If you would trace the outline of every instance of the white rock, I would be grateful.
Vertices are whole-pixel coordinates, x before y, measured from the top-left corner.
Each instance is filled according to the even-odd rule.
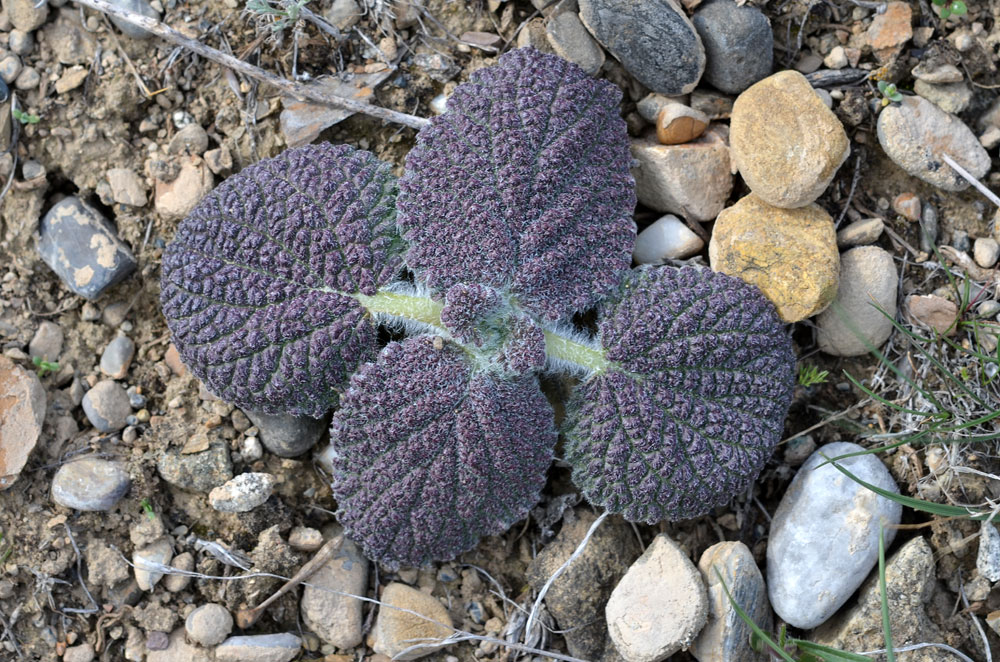
[[[230,637],[215,649],[215,656],[216,662],[288,662],[298,656],[301,651],[301,638],[291,633],[274,634]]]
[[[976,263],[983,268],[990,268],[994,266],[1000,256],[1000,245],[996,240],[991,237],[980,237],[975,240],[973,251]]]
[[[892,321],[896,315],[898,277],[892,256],[882,248],[875,246],[861,246],[847,251],[841,255],[840,278],[838,293],[832,304],[817,317],[817,339],[820,350],[836,356],[859,356],[867,353],[870,347],[877,347],[887,340],[893,329]],[[884,310],[885,314],[879,311],[876,305]]]
[[[163,537],[150,544],[133,552],[133,561],[135,578],[139,588],[144,591],[150,591],[163,576],[163,573],[149,568],[148,563],[167,565],[173,556],[173,551],[170,537]]]
[[[236,513],[247,512],[265,503],[271,494],[275,480],[273,475],[265,473],[248,472],[237,476],[219,486],[212,489],[209,494],[209,502],[212,508],[220,512],[232,512]]]
[[[704,246],[703,240],[691,230],[679,219],[675,216],[668,214],[659,219],[639,233],[636,239],[633,255],[634,261],[639,264],[662,264],[671,259],[683,259],[696,254],[702,250]]]
[[[645,552],[631,567],[613,591],[606,607],[606,617],[609,634],[619,653],[629,662],[660,662],[679,650],[686,650],[705,625],[708,611],[708,600],[701,574],[676,543],[663,533],[654,539]]]
[[[226,608],[218,604],[207,604],[194,609],[187,617],[185,621],[185,630],[190,640],[203,646],[214,646],[223,642],[232,630],[233,624],[233,617]]]
[[[828,459],[864,450],[861,446],[846,442],[835,442],[821,447],[809,458],[796,475],[785,494],[772,520],[767,555],[767,583],[770,600],[775,612],[789,624],[802,629],[810,629],[823,623],[847,601],[876,563],[880,525],[885,527],[886,546],[890,544],[895,534],[891,525],[898,524],[901,517],[901,505],[876,494],[847,477],[831,464],[818,467]],[[892,477],[876,455],[866,454],[840,460],[839,464],[862,480],[887,490],[899,492]]]
[[[976,566],[981,576],[985,577],[992,582],[1000,581],[1000,535],[994,522],[982,522]]]

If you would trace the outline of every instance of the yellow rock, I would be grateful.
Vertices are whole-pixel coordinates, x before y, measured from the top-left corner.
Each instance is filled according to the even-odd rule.
[[[836,295],[839,281],[839,258],[833,221],[823,209],[814,204],[802,208],[786,209],[770,206],[752,193],[720,213],[714,227],[709,249],[709,259],[713,270],[735,276],[759,287],[767,298],[775,305],[782,321],[796,322],[816,314],[826,308]]]
[[[751,191],[767,203],[777,207],[796,208],[810,204],[822,194],[850,152],[850,144],[840,120],[825,106],[802,74],[791,70],[780,72],[758,82],[741,94],[734,103],[731,121],[730,143],[734,160]]]
[[[430,646],[405,653],[402,652],[416,643],[430,643],[447,638],[452,632],[450,615],[442,603],[430,595],[401,583],[393,582],[386,586],[381,597],[382,604],[369,643],[375,652],[399,660],[412,660],[431,654],[441,647]],[[416,612],[426,618],[422,618],[408,611]]]

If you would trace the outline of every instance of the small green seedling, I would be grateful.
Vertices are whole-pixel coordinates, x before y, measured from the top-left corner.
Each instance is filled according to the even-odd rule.
[[[877,85],[879,91],[882,95],[881,106],[887,106],[891,102],[901,102],[903,98],[902,94],[897,89],[896,84],[883,81],[878,81]]]
[[[23,124],[35,124],[39,123],[40,119],[39,115],[32,114],[15,108],[11,111],[13,117]]]
[[[56,362],[50,362],[45,360],[38,356],[34,356],[32,360],[33,364],[36,366],[38,378],[42,378],[51,372],[55,372],[59,370],[59,364]]]
[[[799,385],[807,388],[818,384],[822,384],[826,382],[830,373],[825,370],[820,371],[817,366],[810,364],[800,364],[797,379]]]
[[[952,16],[961,16],[967,13],[967,5],[961,0],[932,0],[933,4],[940,8],[939,16],[942,20],[946,20]]]
[[[151,520],[156,520],[156,515],[154,509],[148,498],[143,498],[140,503],[147,517]]]

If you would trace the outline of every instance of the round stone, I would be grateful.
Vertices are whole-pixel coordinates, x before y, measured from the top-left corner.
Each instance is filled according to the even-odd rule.
[[[232,630],[233,626],[233,618],[229,611],[221,605],[215,604],[208,604],[197,608],[190,613],[185,622],[185,631],[190,640],[202,646],[214,646],[223,642]]]
[[[737,94],[771,73],[773,61],[773,36],[769,21],[761,11],[752,5],[739,3],[734,0],[709,0],[698,7],[692,21],[704,45],[707,62],[703,80],[720,90],[730,94]]]
[[[51,484],[51,492],[53,500],[60,505],[80,511],[106,511],[112,509],[128,490],[131,483],[127,472],[121,464],[92,457],[88,457],[62,465],[56,473]]]
[[[222,512],[247,512],[267,501],[271,494],[274,483],[274,476],[267,473],[244,473],[211,490],[209,494],[209,504],[216,510]]]
[[[840,284],[834,303],[817,317],[817,339],[820,350],[835,356],[860,356],[882,345],[892,332],[896,312],[898,277],[892,255],[878,246],[864,246],[851,249],[842,254],[840,264]]]
[[[88,420],[102,433],[114,432],[123,429],[127,424],[127,419],[132,413],[131,405],[126,390],[113,380],[105,380],[98,383],[83,396],[82,405]]]

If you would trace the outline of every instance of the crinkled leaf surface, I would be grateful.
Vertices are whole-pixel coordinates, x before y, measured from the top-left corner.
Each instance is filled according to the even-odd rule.
[[[405,260],[430,287],[442,292],[457,283],[484,283],[513,294],[524,308],[547,320],[561,319],[594,303],[618,281],[620,271],[629,268],[635,232],[632,216],[635,200],[627,133],[619,112],[620,91],[613,84],[588,77],[575,63],[530,49],[517,49],[502,56],[497,65],[479,70],[448,99],[448,111],[419,133],[416,146],[408,153],[406,173],[400,181],[399,228],[410,244]]]
[[[599,327],[600,341],[613,367],[592,377],[579,387],[568,410],[566,458],[574,467],[573,479],[591,502],[635,522],[696,517],[729,500],[755,480],[781,435],[794,384],[794,355],[790,340],[771,303],[755,288],[734,277],[706,270],[661,268],[637,270],[627,277],[618,300],[606,306]]]
[[[339,507],[338,518],[353,539],[363,546],[367,555],[394,568],[400,565],[418,566],[433,560],[447,560],[473,547],[482,536],[501,533],[524,516],[539,498],[556,439],[552,411],[533,375],[506,382],[485,374],[473,374],[461,349],[449,342],[436,349],[433,337],[419,336],[386,346],[375,363],[366,364],[352,379],[331,426],[331,441],[335,450],[333,491]]]
[[[400,247],[395,228],[394,200],[398,189],[388,167],[370,154],[345,146],[313,145],[291,150],[248,167],[226,180],[196,206],[164,253],[160,296],[164,313],[182,359],[213,393],[230,402],[271,413],[294,413],[319,417],[338,402],[336,390],[360,363],[376,357],[376,329],[352,293],[374,294],[377,287],[391,280],[401,267]]]

